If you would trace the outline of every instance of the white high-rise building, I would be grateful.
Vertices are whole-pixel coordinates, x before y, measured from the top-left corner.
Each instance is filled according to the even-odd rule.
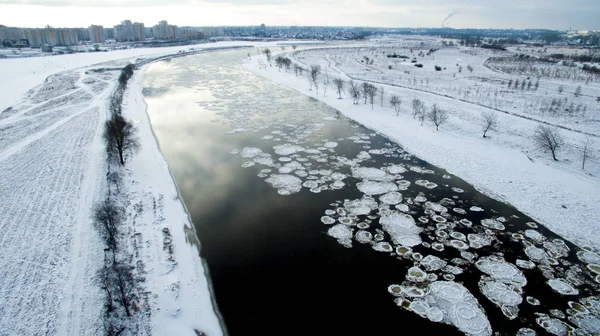
[[[129,20],[124,20],[118,25],[114,27],[114,30],[115,40],[119,42],[126,42],[135,41],[134,31],[132,22]]]
[[[153,27],[154,39],[159,40],[163,40],[176,39],[180,37],[178,29],[176,25],[169,25],[167,21],[163,20]]]
[[[145,40],[145,30],[144,25],[143,23],[135,22],[132,27],[133,27],[133,33],[135,42],[136,41],[141,41]]]
[[[103,26],[99,25],[90,25],[88,29],[91,43],[104,43],[106,38],[105,36],[105,32]]]

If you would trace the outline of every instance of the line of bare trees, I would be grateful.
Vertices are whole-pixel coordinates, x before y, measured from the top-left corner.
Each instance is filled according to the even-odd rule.
[[[107,164],[109,172],[106,176],[107,182],[107,193],[104,198],[95,205],[92,212],[92,218],[93,224],[104,243],[104,265],[97,271],[96,278],[104,294],[104,313],[103,317],[104,335],[113,336],[119,335],[129,329],[135,329],[135,324],[132,320],[136,314],[141,311],[141,283],[145,280],[131,263],[133,256],[130,252],[124,229],[126,218],[126,211],[120,204],[126,196],[121,194],[122,187],[121,168],[125,163],[126,156],[136,151],[139,147],[136,127],[122,116],[122,102],[127,83],[133,75],[135,67],[132,63],[123,68],[119,77],[119,85],[111,97],[110,112],[110,118],[105,122],[103,137],[107,154]],[[133,334],[136,330],[130,330]]]
[[[383,86],[378,88],[372,84],[365,82],[358,84],[352,80],[347,83],[339,77],[332,80],[333,85],[338,95],[338,99],[342,99],[342,93],[346,93],[345,89],[347,86],[349,96],[353,99],[353,104],[358,105],[362,97],[364,104],[370,103],[373,110],[375,97],[379,91],[382,107],[384,100],[384,91]],[[420,121],[422,127],[426,119],[436,126],[436,131],[438,131],[440,126],[446,123],[449,118],[449,112],[435,104],[428,108],[425,106],[424,102],[416,98],[411,100],[412,110],[412,118]],[[537,147],[550,152],[554,160],[558,161],[557,153],[565,144],[563,139],[558,129],[545,125],[541,125],[534,131],[533,140]],[[497,131],[499,127],[498,114],[496,111],[487,111],[482,113],[479,121],[481,128],[483,138],[487,138],[489,133],[493,131]],[[581,152],[582,164],[582,169],[585,169],[586,162],[596,158],[592,149],[594,144],[591,138],[588,137],[583,144]],[[317,64],[310,67],[308,74],[309,83],[318,89],[317,79],[321,72],[321,68]],[[524,79],[522,82],[509,80],[509,87],[514,86],[516,88],[537,90],[539,86],[539,79],[534,85],[530,80],[527,85]],[[396,117],[400,114],[401,110],[402,100],[399,95],[393,94],[389,97],[388,102],[395,112]],[[581,89],[575,91],[574,95],[580,95]]]

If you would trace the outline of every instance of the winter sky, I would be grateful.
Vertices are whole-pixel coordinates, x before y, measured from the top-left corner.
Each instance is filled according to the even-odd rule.
[[[161,19],[180,26],[257,25],[261,24],[286,26],[293,25],[407,27],[441,27],[443,21],[451,14],[456,14],[446,22],[446,26],[456,28],[543,28],[565,30],[570,28],[600,30],[600,0],[203,0],[0,0],[0,24],[19,27],[42,27],[48,24],[55,27],[86,27],[93,23],[111,27],[125,19],[142,22],[147,26],[155,25]]]

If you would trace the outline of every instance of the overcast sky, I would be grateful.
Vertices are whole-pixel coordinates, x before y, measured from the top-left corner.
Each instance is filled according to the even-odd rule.
[[[94,23],[110,28],[125,19],[142,22],[147,26],[155,25],[161,19],[180,26],[257,25],[261,24],[286,26],[293,25],[403,27],[439,27],[450,14],[455,13],[444,25],[455,28],[543,28],[565,30],[571,28],[600,30],[600,0],[203,0],[0,0],[0,25],[23,27],[42,27],[46,25],[57,27],[86,27]]]

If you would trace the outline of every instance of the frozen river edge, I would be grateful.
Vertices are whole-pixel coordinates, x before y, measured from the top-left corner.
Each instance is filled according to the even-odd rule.
[[[442,129],[438,132],[430,127],[421,126],[406,113],[395,117],[391,108],[375,106],[374,110],[368,105],[354,105],[349,97],[338,99],[333,87],[329,87],[324,97],[322,86],[318,94],[313,90],[309,90],[309,84],[305,76],[295,77],[292,71],[279,71],[277,67],[265,67],[266,61],[263,56],[256,56],[249,60],[244,61],[244,68],[257,75],[318,100],[339,111],[347,117],[365,126],[381,133],[402,146],[410,153],[463,179],[490,197],[512,205],[541,223],[556,233],[580,246],[600,250],[600,236],[593,233],[598,230],[597,217],[600,212],[600,184],[597,178],[578,174],[548,165],[544,160],[538,160],[534,163],[523,153],[515,149],[498,146],[481,138],[475,138]],[[386,94],[398,93],[402,99],[403,94],[411,90],[385,86]],[[433,94],[427,103],[440,102]],[[460,108],[461,102],[456,101],[456,105]],[[404,105],[408,105],[409,101],[404,101]],[[343,80],[349,79],[342,75]]]

